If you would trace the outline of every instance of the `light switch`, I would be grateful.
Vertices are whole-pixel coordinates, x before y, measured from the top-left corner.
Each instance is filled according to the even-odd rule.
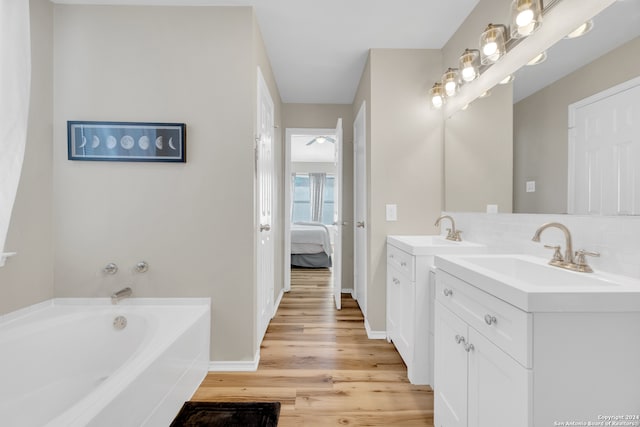
[[[389,221],[397,221],[397,205],[395,204],[387,204],[386,207],[386,220]]]
[[[535,192],[535,186],[536,182],[534,181],[526,181],[526,192]]]

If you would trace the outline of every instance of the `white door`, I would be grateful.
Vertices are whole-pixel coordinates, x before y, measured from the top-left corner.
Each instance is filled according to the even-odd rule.
[[[256,149],[257,225],[257,281],[257,307],[258,311],[257,320],[257,337],[258,345],[261,343],[273,313],[274,299],[274,246],[272,226],[273,193],[274,189],[273,181],[274,169],[273,149],[274,131],[274,105],[264,78],[258,67],[258,97]]]
[[[467,337],[467,324],[436,300],[435,305],[435,336],[434,404],[434,427],[467,427],[467,383],[468,357],[464,347]]]
[[[468,427],[506,427],[519,426],[524,427],[531,426],[529,406],[531,391],[531,371],[525,368],[479,333],[472,328],[469,328],[469,342],[474,347],[469,351],[468,380]]]
[[[621,215],[640,215],[640,173],[637,166],[640,162],[640,77],[571,105],[569,109],[569,213],[578,214]]]
[[[366,105],[364,101],[361,106],[354,122],[354,238],[354,295],[366,319],[367,315],[366,289],[367,277],[367,254],[366,217],[366,206],[367,202],[366,193]]]
[[[333,285],[335,305],[337,309],[341,309],[342,271],[342,181],[342,144],[343,138],[342,119],[339,117],[336,127],[335,158],[336,173],[334,183],[334,219],[333,223],[335,232],[334,238],[333,259]]]

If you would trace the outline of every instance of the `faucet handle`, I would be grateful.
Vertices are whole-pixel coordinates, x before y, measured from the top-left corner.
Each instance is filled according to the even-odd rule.
[[[460,234],[463,231],[459,230],[454,231],[453,232],[451,228],[447,228],[447,235],[446,239],[454,241],[462,241]]]
[[[599,257],[600,253],[596,252],[588,251],[581,249],[575,252],[576,259],[575,261],[576,269],[581,272],[593,272],[592,268],[587,264],[586,260],[586,256]]]
[[[558,245],[544,245],[545,248],[554,250],[554,252],[552,260],[553,261],[563,262],[564,260],[560,251],[560,246]]]

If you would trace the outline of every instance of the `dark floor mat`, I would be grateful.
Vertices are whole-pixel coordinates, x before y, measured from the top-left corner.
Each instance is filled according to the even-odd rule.
[[[278,423],[280,408],[280,402],[205,402],[187,401],[169,427],[275,427]]]

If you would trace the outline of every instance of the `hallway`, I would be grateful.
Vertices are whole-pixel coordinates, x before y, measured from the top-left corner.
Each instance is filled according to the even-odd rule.
[[[331,275],[329,269],[292,269],[292,290],[284,296],[276,316],[271,322],[262,345],[259,371],[242,373],[209,373],[195,394],[192,400],[209,401],[278,401],[282,403],[279,426],[313,426],[336,425],[367,426],[431,426],[433,422],[433,395],[429,386],[414,386],[408,383],[405,366],[393,346],[384,340],[369,340],[366,335],[362,315],[355,302],[348,294],[342,294],[342,311],[335,310],[331,285]]]

